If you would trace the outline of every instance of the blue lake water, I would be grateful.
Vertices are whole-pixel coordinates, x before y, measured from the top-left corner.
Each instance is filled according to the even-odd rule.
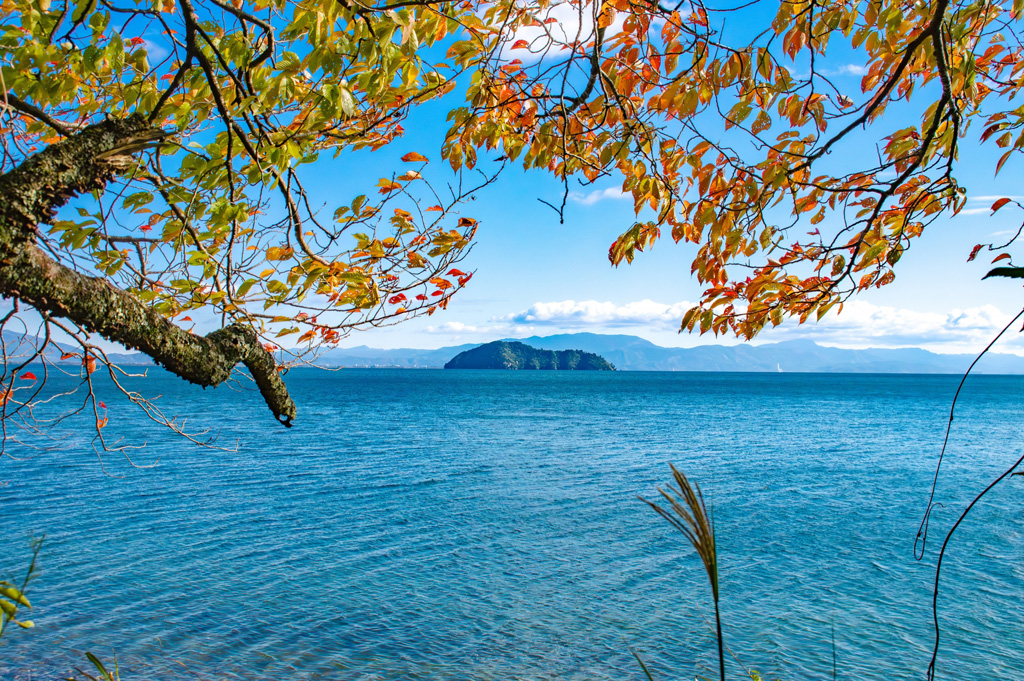
[[[101,395],[111,407],[111,432],[147,446],[130,454],[138,469],[114,453],[98,458],[78,425],[57,426],[67,439],[39,450],[11,448],[26,460],[0,460],[0,575],[15,576],[26,563],[30,537],[46,534],[39,575],[29,592],[36,629],[10,632],[0,645],[0,679],[53,679],[83,665],[85,650],[119,662],[125,680],[178,678],[237,679],[641,679],[633,648],[658,680],[713,676],[717,667],[709,587],[700,562],[681,536],[636,498],[670,481],[669,461],[702,485],[717,524],[725,641],[742,664],[783,680],[832,677],[833,641],[839,679],[923,678],[931,650],[931,591],[935,560],[942,537],[968,501],[1020,456],[1024,377],[976,377],[965,388],[940,481],[928,554],[918,563],[911,554],[958,376],[417,371],[353,370],[331,373],[303,369],[286,377],[302,413],[291,431],[277,425],[252,391],[203,391],[161,374],[131,384],[156,395],[165,412],[192,415],[189,425],[211,427],[233,451],[202,450],[148,424],[106,386]],[[937,676],[944,679],[1024,679],[1024,477],[1013,476],[994,488],[962,527],[946,558],[940,608],[943,636]],[[728,660],[730,678],[741,678],[741,664]]]

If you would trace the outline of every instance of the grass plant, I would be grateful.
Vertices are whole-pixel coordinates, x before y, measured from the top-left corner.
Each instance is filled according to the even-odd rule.
[[[716,632],[718,648],[720,680],[725,681],[724,649],[719,602],[719,580],[716,545],[713,518],[707,509],[699,484],[690,482],[686,476],[672,465],[671,469],[679,492],[672,488],[670,493],[658,487],[659,492],[667,504],[667,508],[644,498],[638,497],[683,534],[696,551],[704,566],[710,583],[714,603]]]

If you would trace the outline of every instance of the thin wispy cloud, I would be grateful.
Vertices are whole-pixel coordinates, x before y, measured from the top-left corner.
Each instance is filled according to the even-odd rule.
[[[618,200],[631,198],[631,194],[624,193],[620,188],[611,187],[611,188],[596,190],[584,194],[575,192],[569,194],[569,200],[579,204],[589,206],[604,200]]]
[[[513,314],[495,318],[495,322],[502,323],[575,329],[588,329],[634,327],[662,330],[677,329],[684,313],[694,305],[688,301],[668,304],[645,300],[621,304],[593,300],[583,301],[566,300],[557,302],[538,302],[525,309]]]
[[[836,70],[836,72],[841,75],[851,75],[862,76],[866,74],[869,70],[867,66],[858,64],[846,64],[839,66]]]
[[[534,328],[530,326],[502,322],[477,325],[455,321],[429,326],[424,329],[427,333],[433,334],[450,335],[456,337],[491,337],[506,336],[513,337],[529,335],[534,332]]]
[[[997,195],[968,196],[968,206],[961,210],[957,215],[971,215],[992,214],[992,206],[995,202],[1005,198],[1013,202],[1017,202],[1024,200],[1024,196],[1016,195],[1003,196]],[[982,204],[980,205],[970,205],[972,204]]]

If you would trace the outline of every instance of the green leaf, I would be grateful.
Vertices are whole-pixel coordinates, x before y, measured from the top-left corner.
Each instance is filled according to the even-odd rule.
[[[0,595],[4,596],[9,599],[30,608],[31,606],[27,598],[16,588],[12,586],[0,586]]]
[[[342,110],[346,117],[351,117],[355,114],[356,108],[356,102],[351,92],[346,87],[342,87],[340,90],[340,102]]]
[[[87,14],[89,14],[94,8],[97,0],[78,0],[72,13],[72,21],[75,23],[81,22]]]
[[[86,656],[89,660],[100,673],[108,680],[112,678],[109,671],[105,667],[101,661],[93,654],[90,652],[86,652]]]
[[[236,297],[240,298],[245,296],[256,282],[256,279],[248,279],[240,285],[236,291]]]

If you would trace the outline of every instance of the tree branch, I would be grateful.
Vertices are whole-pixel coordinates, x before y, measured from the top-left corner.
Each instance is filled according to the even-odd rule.
[[[0,195],[6,199],[0,207],[0,295],[15,298],[55,316],[64,317],[105,338],[143,352],[171,372],[188,381],[206,387],[225,382],[238,362],[245,363],[274,416],[288,427],[298,411],[277,371],[274,358],[261,344],[255,331],[246,324],[233,324],[202,337],[181,329],[127,292],[113,286],[106,279],[84,275],[55,261],[34,243],[39,225],[52,221],[57,209],[73,196],[102,188],[119,172],[136,162],[131,155],[155,144],[168,135],[137,114],[125,120],[109,120],[91,126],[33,156],[0,178]]]

